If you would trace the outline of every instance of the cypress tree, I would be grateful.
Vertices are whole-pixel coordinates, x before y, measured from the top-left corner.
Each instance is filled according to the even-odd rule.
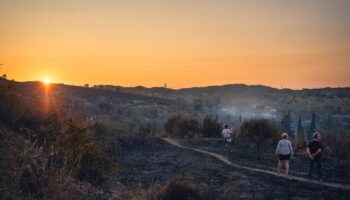
[[[297,128],[297,134],[300,135],[305,133],[304,130],[304,126],[303,128],[301,116],[299,116]]]
[[[284,117],[283,115],[283,117],[280,124],[281,128],[281,131],[284,132],[288,133],[292,138],[294,134],[294,132],[291,127],[291,115],[289,111]]]

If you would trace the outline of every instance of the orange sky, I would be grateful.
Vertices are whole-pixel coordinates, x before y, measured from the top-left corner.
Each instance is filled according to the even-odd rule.
[[[147,1],[85,0],[62,0],[58,1],[42,0],[0,0],[0,61],[3,65],[0,69],[0,73],[7,73],[9,77],[21,81],[50,79],[55,82],[79,85],[86,84],[110,84],[128,86],[143,85],[149,87],[167,85],[174,88],[235,83],[262,84],[277,87],[281,86],[292,88],[350,86],[350,0],[311,0],[305,1],[265,0],[217,1],[199,0]]]

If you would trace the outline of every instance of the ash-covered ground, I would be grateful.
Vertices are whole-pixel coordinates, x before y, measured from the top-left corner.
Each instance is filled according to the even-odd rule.
[[[210,199],[346,199],[350,198],[350,192],[345,190],[332,188],[306,182],[294,181],[283,178],[236,168],[228,165],[221,161],[207,155],[176,147],[158,138],[144,140],[140,139],[127,139],[122,141],[124,151],[118,162],[121,163],[121,170],[116,178],[119,188],[122,184],[126,191],[136,187],[148,187],[155,183],[161,183],[165,182],[169,179],[176,179],[189,181],[209,191]],[[229,155],[229,159],[240,164],[260,168],[275,170],[276,161],[271,157],[266,157],[260,161],[254,158],[254,150],[247,150],[235,142],[231,147]],[[181,140],[181,143],[187,146],[193,146],[214,152],[221,153],[225,152],[222,141],[217,139],[195,139],[191,140]],[[292,161],[291,170],[292,174],[300,176],[305,176],[304,163],[302,168],[295,168],[302,162],[306,162],[302,155],[297,155],[295,161]],[[347,183],[349,178],[339,176],[339,182]],[[326,181],[335,181],[336,177],[333,175],[326,179]],[[327,164],[326,171],[330,170]],[[240,156],[240,160],[236,159]]]

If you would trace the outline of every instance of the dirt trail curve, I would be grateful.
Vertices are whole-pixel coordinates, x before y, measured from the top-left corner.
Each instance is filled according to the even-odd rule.
[[[325,182],[321,182],[314,180],[310,180],[306,178],[294,176],[288,175],[290,176],[282,175],[278,175],[276,172],[267,170],[250,167],[245,166],[234,163],[228,160],[225,156],[215,153],[196,148],[188,147],[182,145],[177,142],[176,140],[168,138],[163,138],[161,139],[171,144],[180,148],[189,150],[201,153],[215,158],[227,164],[228,165],[238,168],[255,172],[268,174],[291,180],[294,180],[302,182],[306,182],[314,184],[316,184],[333,188],[341,189],[350,191],[350,185],[346,185],[342,184]]]

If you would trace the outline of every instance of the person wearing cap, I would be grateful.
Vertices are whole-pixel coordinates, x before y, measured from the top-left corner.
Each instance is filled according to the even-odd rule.
[[[278,157],[278,174],[280,174],[283,163],[285,163],[285,172],[287,176],[289,172],[289,162],[291,159],[293,155],[293,150],[291,142],[288,140],[288,136],[287,132],[282,134],[282,138],[283,139],[279,140],[276,150],[276,154]]]
[[[321,136],[319,132],[315,132],[313,135],[313,140],[309,142],[306,151],[309,157],[310,163],[309,168],[309,172],[308,176],[310,180],[312,178],[312,174],[314,167],[315,163],[317,165],[318,171],[318,175],[321,182],[323,180],[322,171],[322,152],[323,148],[321,142],[320,143]]]

